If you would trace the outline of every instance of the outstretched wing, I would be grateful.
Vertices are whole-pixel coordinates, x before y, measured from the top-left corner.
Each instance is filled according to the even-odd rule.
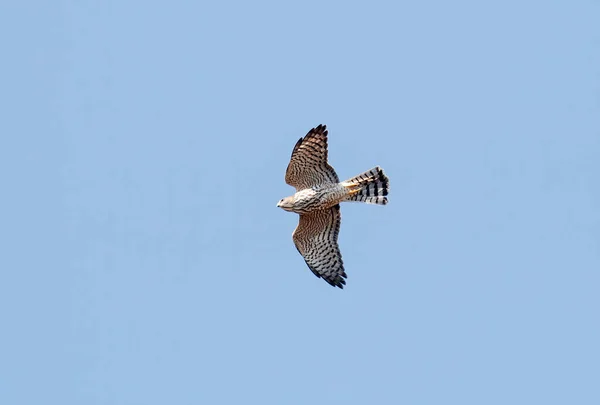
[[[300,215],[299,223],[293,234],[293,240],[298,250],[303,257],[308,266],[317,277],[321,277],[330,284],[336,287],[343,288],[347,276],[344,270],[342,258],[337,241],[341,222],[340,206],[339,204],[329,209],[314,211]]]
[[[287,169],[285,179],[286,183],[300,190],[323,184],[332,183],[338,183],[339,179],[334,169],[327,162],[328,155],[327,144],[327,138],[328,132],[325,125],[321,125],[310,130],[305,137],[300,139],[295,146],[291,156],[291,160]]]

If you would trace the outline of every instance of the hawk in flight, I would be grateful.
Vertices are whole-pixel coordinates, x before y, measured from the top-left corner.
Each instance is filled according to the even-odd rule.
[[[296,193],[279,201],[277,206],[287,211],[300,214],[299,223],[293,234],[293,240],[296,247],[313,273],[335,287],[343,288],[346,276],[338,243],[338,235],[341,221],[340,202],[353,201],[384,205],[388,203],[389,180],[380,167],[376,167],[345,181],[340,182],[334,168],[328,164],[327,135],[326,125],[320,125],[309,131],[305,137],[299,139],[293,150],[284,181],[296,189]]]

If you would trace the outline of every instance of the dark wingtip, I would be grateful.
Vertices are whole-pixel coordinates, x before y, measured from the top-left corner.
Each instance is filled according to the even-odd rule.
[[[324,278],[325,281],[333,287],[337,287],[341,289],[343,289],[345,284],[346,284],[346,280],[343,278],[346,277],[345,273],[341,275],[340,275],[335,279]]]
[[[345,279],[347,276],[345,272],[344,272],[340,274],[339,274],[337,278],[331,281],[327,280],[333,287],[337,287],[341,289],[343,289],[345,284],[346,284],[346,280]]]
[[[317,127],[313,128],[309,131],[307,135],[312,134],[310,133],[318,134],[322,134],[327,135],[328,131],[327,130],[327,126],[323,124],[319,124]]]

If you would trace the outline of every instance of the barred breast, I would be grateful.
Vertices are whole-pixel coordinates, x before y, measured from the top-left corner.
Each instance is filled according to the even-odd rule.
[[[310,212],[316,210],[321,210],[333,207],[348,196],[348,190],[343,185],[339,184],[329,184],[321,186],[317,186],[309,189],[305,189],[300,191],[295,194],[295,202],[293,211],[301,214]]]

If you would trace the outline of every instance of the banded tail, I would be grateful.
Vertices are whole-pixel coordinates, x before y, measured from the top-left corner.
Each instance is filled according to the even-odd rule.
[[[387,197],[389,189],[389,180],[381,168],[377,166],[376,167],[341,183],[348,189],[349,193],[345,200],[348,201],[352,201],[363,202],[371,204],[386,205],[388,201]]]

